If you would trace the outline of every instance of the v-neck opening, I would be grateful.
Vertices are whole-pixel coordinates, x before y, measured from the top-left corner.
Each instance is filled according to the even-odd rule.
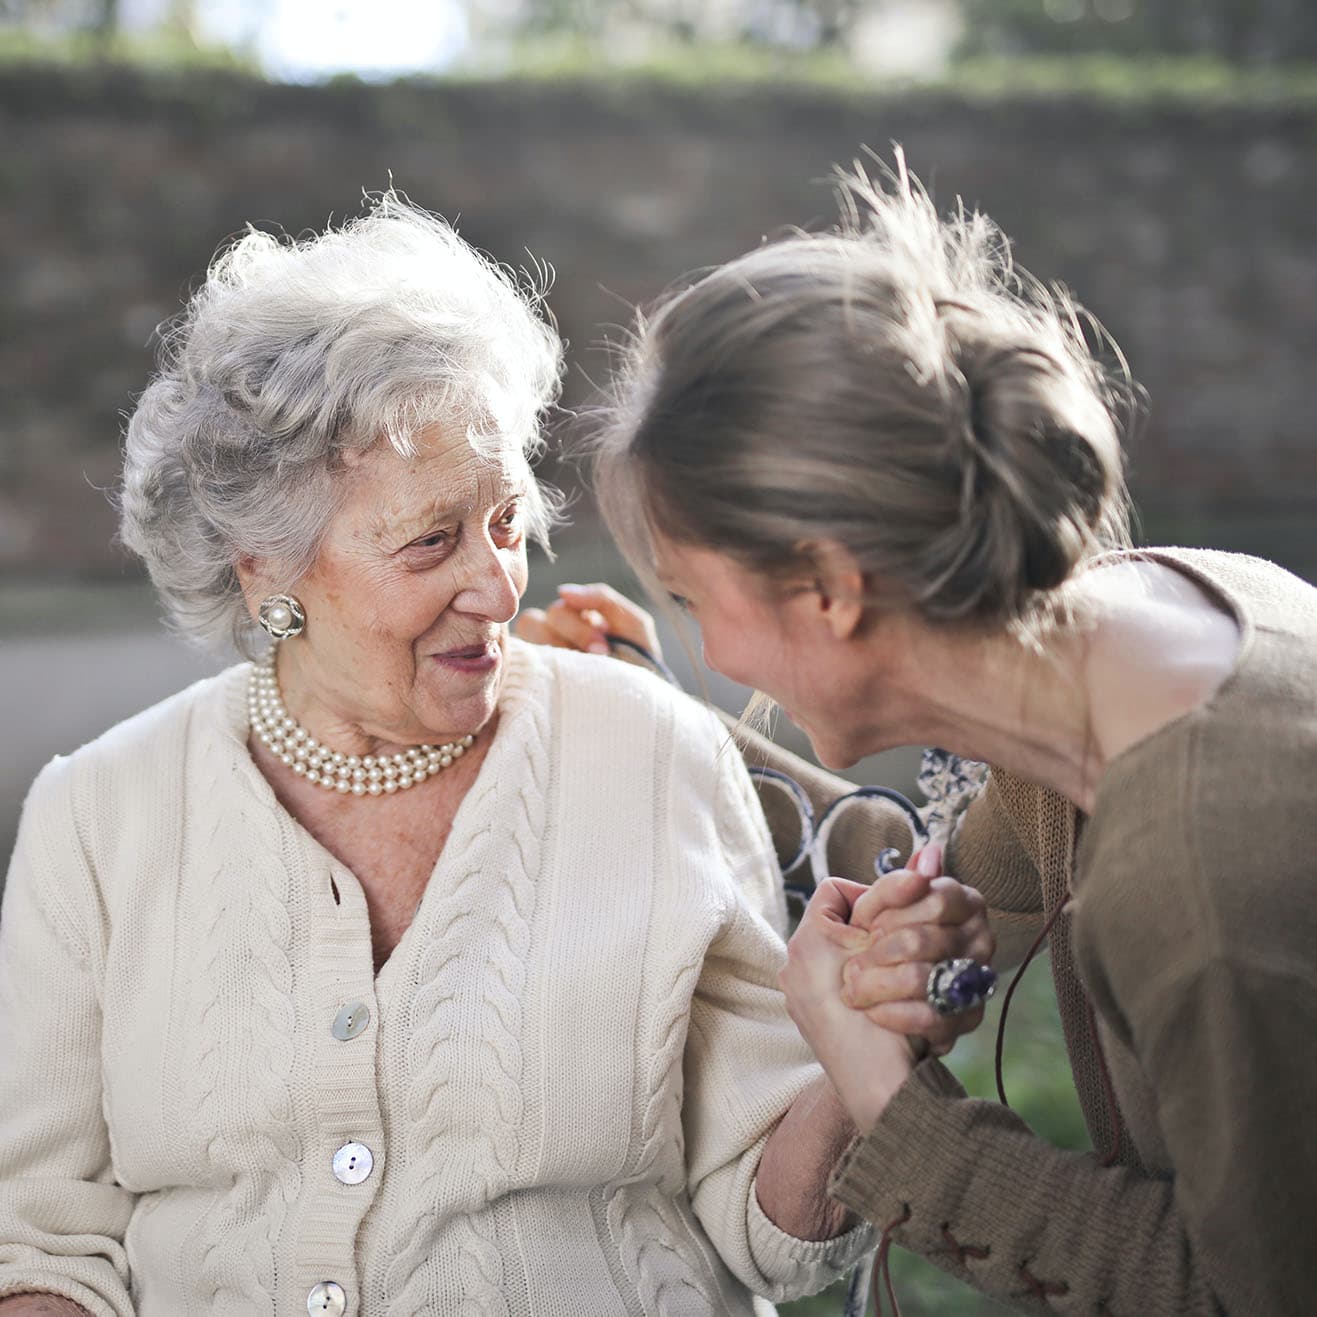
[[[373,961],[373,930],[364,886],[351,867],[326,847],[279,799],[274,788],[251,753],[249,742],[251,731],[245,696],[251,664],[235,667],[233,688],[228,694],[233,714],[228,726],[240,755],[241,770],[251,774],[253,789],[273,811],[283,815],[308,854],[322,859],[332,880],[351,882],[363,911],[371,957],[372,989],[381,1005],[400,971],[395,966],[402,964],[416,928],[448,867],[457,862],[451,857],[463,851],[470,840],[472,803],[484,796],[490,777],[497,777],[522,703],[518,695],[526,680],[530,659],[521,642],[508,638],[507,669],[497,705],[499,726],[479,770],[456,809],[445,843],[436,858],[408,924],[378,970]]]

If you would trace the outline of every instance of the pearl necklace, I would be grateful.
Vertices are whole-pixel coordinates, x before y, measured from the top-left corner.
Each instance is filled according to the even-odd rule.
[[[268,657],[252,665],[248,697],[249,716],[252,733],[284,764],[310,782],[331,791],[359,796],[392,794],[418,784],[450,766],[474,744],[473,734],[439,746],[420,745],[392,755],[344,755],[320,744],[288,714],[281,697],[275,672],[275,649]]]

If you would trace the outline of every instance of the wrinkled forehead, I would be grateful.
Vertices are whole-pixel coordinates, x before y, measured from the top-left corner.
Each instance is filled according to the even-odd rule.
[[[462,520],[527,493],[534,483],[529,464],[519,443],[494,436],[468,434],[464,427],[433,426],[413,436],[413,453],[404,456],[385,441],[358,455],[351,464],[350,487],[343,511],[373,534],[389,534],[416,524],[423,531],[427,522]]]

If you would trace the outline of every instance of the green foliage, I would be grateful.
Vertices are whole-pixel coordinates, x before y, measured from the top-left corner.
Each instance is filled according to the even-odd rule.
[[[1317,9],[1307,0],[1203,0],[1189,5],[1182,0],[959,0],[964,19],[963,53],[1011,55],[1024,53],[1207,56],[1238,64],[1264,64],[1301,59],[1317,59]]]
[[[768,46],[731,42],[684,43],[670,37],[657,38],[628,51],[606,50],[594,39],[583,35],[559,34],[516,41],[493,70],[474,62],[457,77],[481,79],[488,77],[564,82],[637,81],[710,89],[727,86],[801,84],[843,91],[872,91],[873,83],[841,50],[788,51]]]
[[[30,28],[0,26],[0,67],[9,64],[43,64],[69,67],[99,63],[145,68],[171,69],[201,67],[245,72],[255,75],[259,70],[253,58],[231,47],[198,42],[179,29],[163,27],[150,32],[104,34],[89,28],[70,28],[57,32],[36,31]]]
[[[966,58],[934,80],[875,79],[838,48],[799,51],[733,42],[684,43],[673,39],[656,40],[626,53],[604,51],[596,40],[580,34],[560,34],[514,43],[495,67],[473,63],[450,74],[400,79],[411,84],[493,81],[634,85],[644,84],[712,94],[757,88],[792,87],[850,98],[947,98],[1004,103],[1019,99],[1082,100],[1137,105],[1167,102],[1237,106],[1280,104],[1301,106],[1317,104],[1317,62],[1246,68],[1215,57],[1031,56]],[[157,69],[210,68],[261,77],[253,56],[231,48],[197,43],[180,26],[165,26],[153,32],[100,36],[88,29],[66,29],[57,35],[0,24],[0,65],[28,64],[73,67],[92,64]],[[344,73],[330,82],[355,86],[355,75]]]
[[[1031,97],[1084,97],[1109,102],[1182,101],[1192,103],[1257,104],[1312,104],[1317,101],[1317,62],[1243,68],[1216,57],[1128,56],[1100,54],[1012,57],[978,57],[958,61],[937,85],[970,97],[996,99]]]
[[[506,9],[501,20],[481,22],[488,34],[514,39],[564,36],[589,39],[603,52],[620,41],[629,44],[674,41],[689,46],[711,42],[796,50],[826,50],[847,48],[858,20],[873,6],[873,0],[725,0],[713,6],[699,0],[545,0],[521,0]]]
[[[924,80],[873,77],[840,51],[788,52],[734,44],[682,45],[658,42],[629,57],[602,52],[594,43],[578,37],[519,43],[494,72],[473,66],[446,80],[482,80],[492,77],[510,80],[623,84],[646,83],[713,92],[755,86],[792,86],[829,92],[837,96],[887,98],[950,97],[972,101],[1006,102],[1022,99],[1077,99],[1136,105],[1167,102],[1248,106],[1272,104],[1312,105],[1317,102],[1317,63],[1299,63],[1261,68],[1243,67],[1212,57],[1035,56],[966,58],[952,65],[942,76]]]

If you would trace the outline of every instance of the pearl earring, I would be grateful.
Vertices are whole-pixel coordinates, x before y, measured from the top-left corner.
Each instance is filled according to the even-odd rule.
[[[292,595],[276,594],[265,598],[259,606],[258,621],[262,628],[274,639],[281,640],[299,635],[305,630],[306,615],[301,602]]]

